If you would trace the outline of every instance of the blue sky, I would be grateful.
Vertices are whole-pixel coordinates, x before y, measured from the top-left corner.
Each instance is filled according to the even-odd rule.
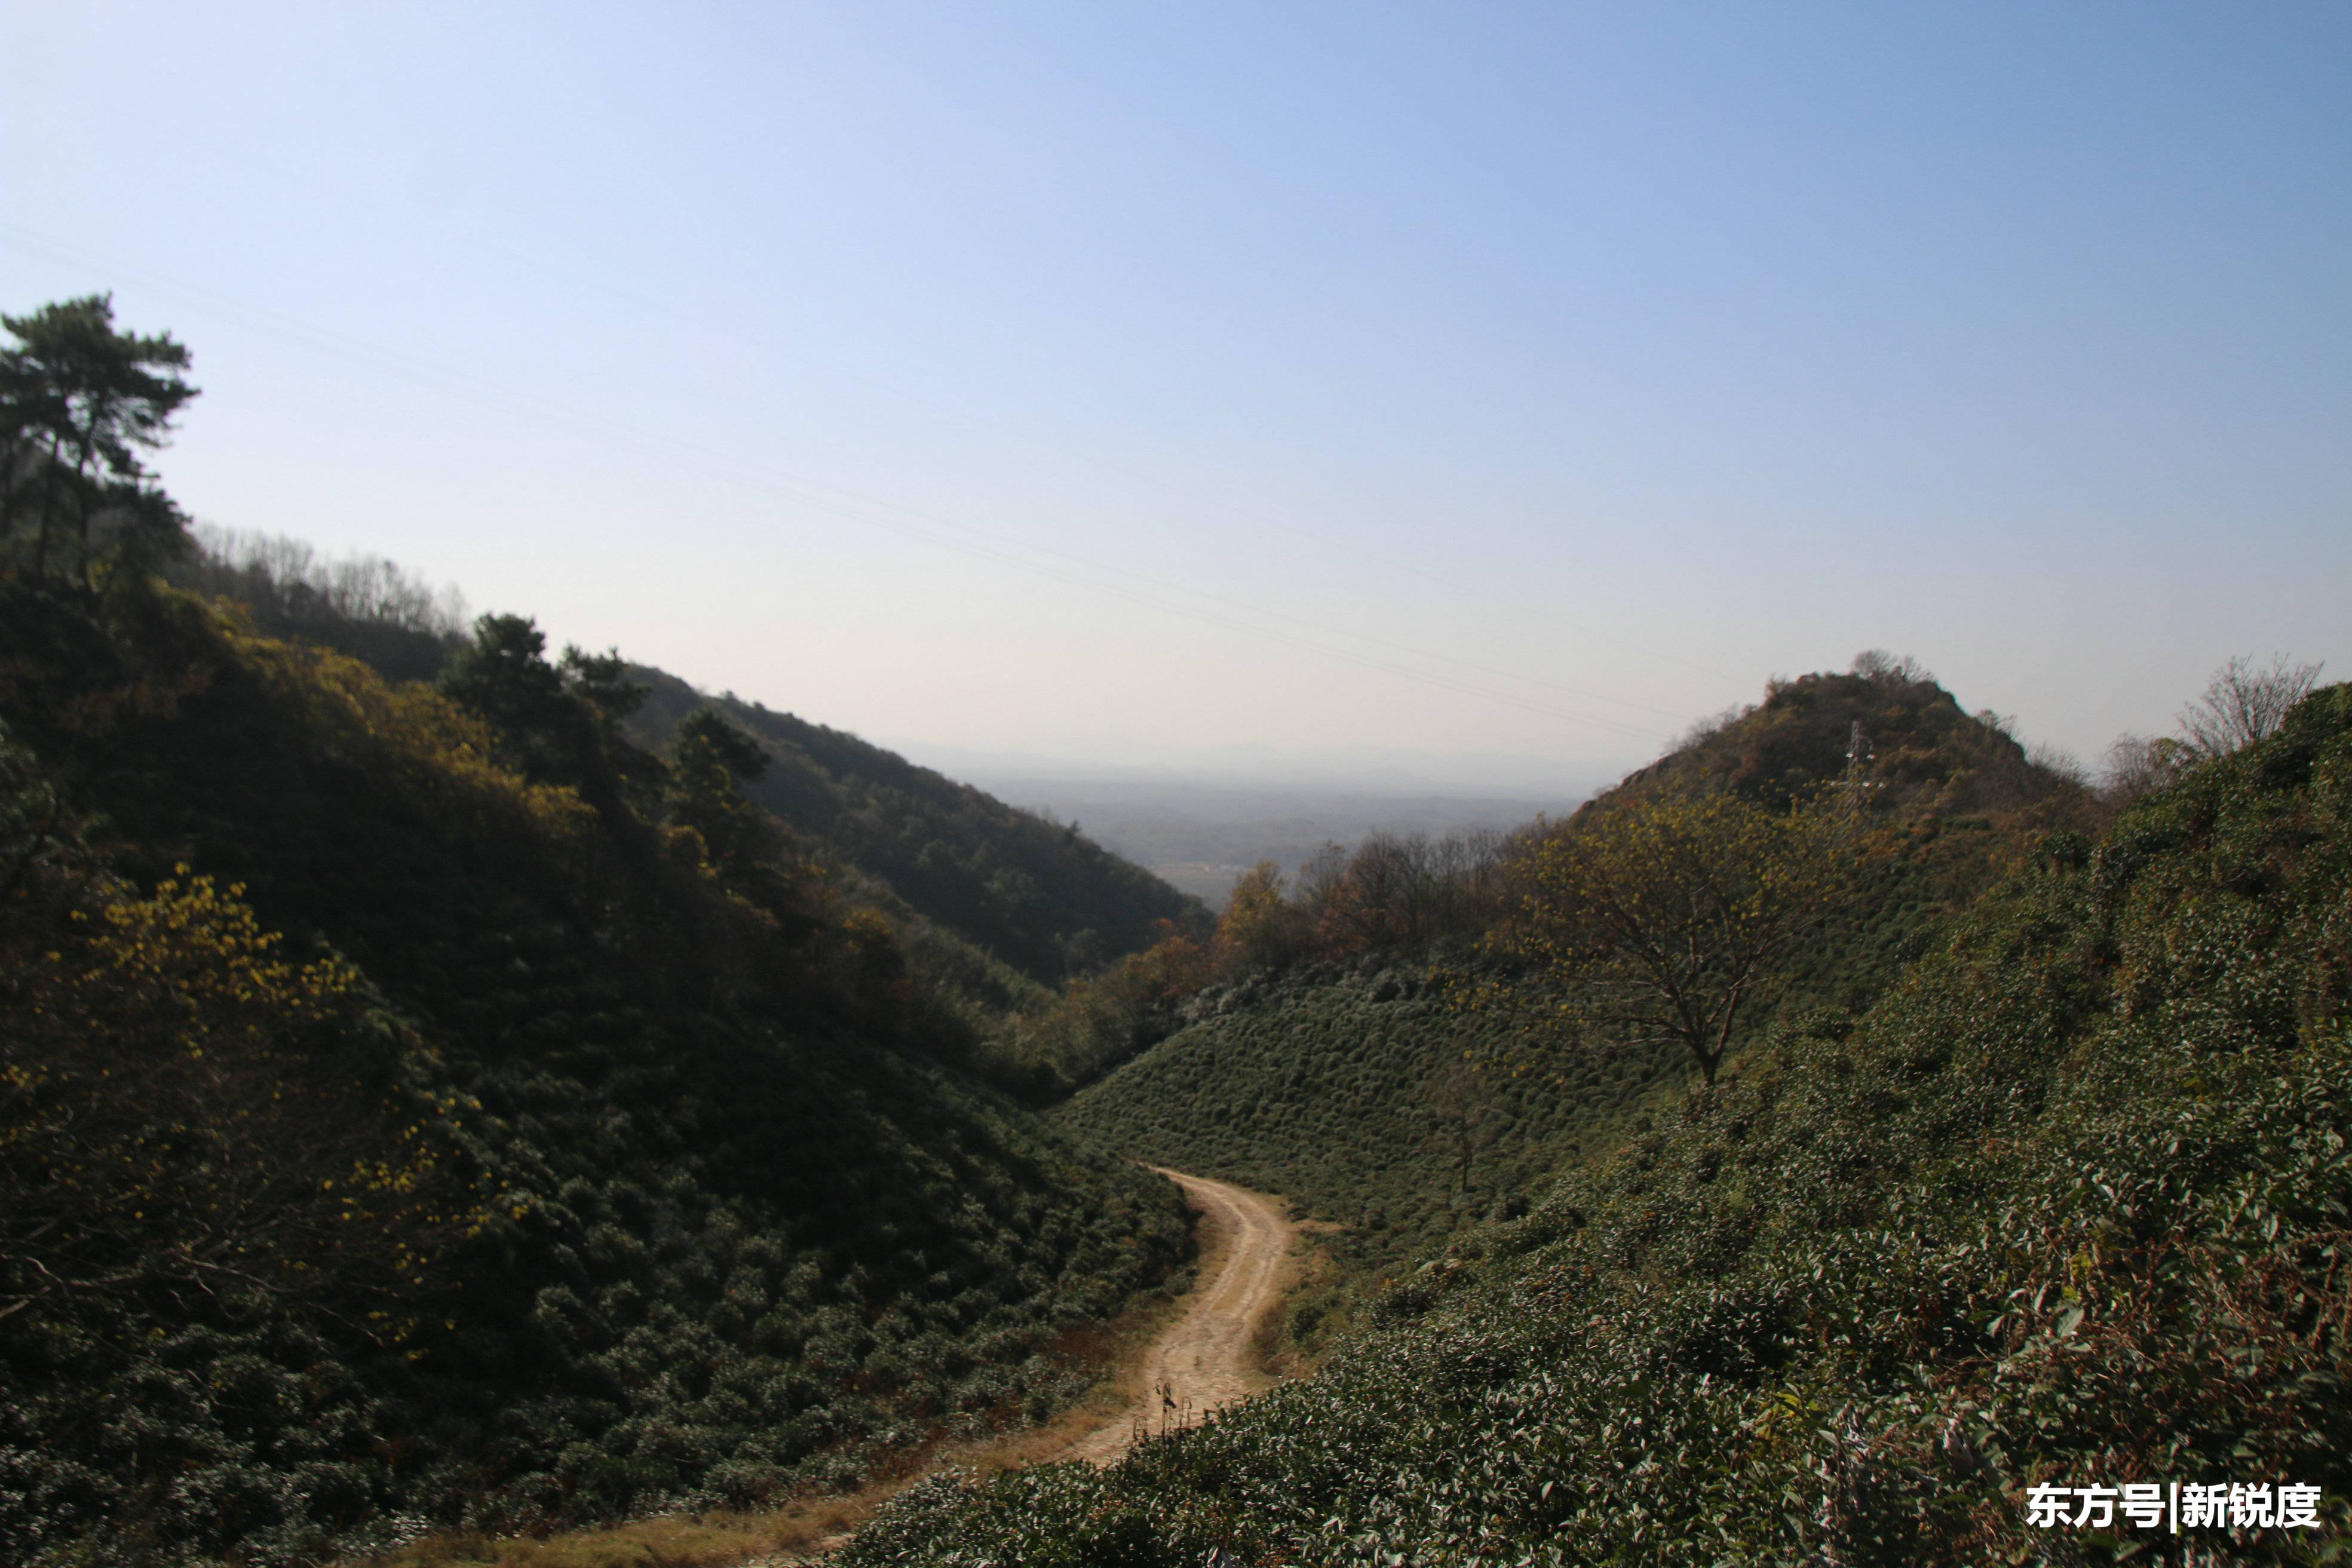
[[[163,472],[199,517],[393,557],[551,629],[915,751],[1344,772],[1376,758],[1449,782],[1574,789],[1648,757],[1689,721],[1871,645],[1915,653],[1967,702],[2092,758],[2119,729],[2158,730],[2225,658],[2277,650],[2352,671],[2352,10],[2339,5],[913,6],[7,6],[0,39],[13,84],[0,109],[0,307],[111,287],[126,324],[182,336],[205,388]]]

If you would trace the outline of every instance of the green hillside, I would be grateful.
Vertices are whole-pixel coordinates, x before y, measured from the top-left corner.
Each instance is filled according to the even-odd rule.
[[[645,703],[627,718],[627,732],[640,746],[666,754],[681,718],[711,706],[760,740],[772,760],[750,787],[755,799],[841,873],[855,897],[890,917],[920,970],[989,1016],[1037,1008],[1047,987],[1151,945],[1162,922],[1205,927],[1206,909],[1147,872],[1065,826],[1017,809],[849,735],[727,695],[711,698],[662,670],[631,664],[625,675],[646,689]],[[385,560],[323,560],[300,541],[212,530],[167,572],[174,585],[239,605],[257,630],[351,654],[392,680],[436,681],[467,641],[461,605],[448,591],[436,591]]]
[[[2105,810],[2078,777],[2033,759],[1993,713],[1968,714],[1951,693],[1911,661],[1874,653],[1860,656],[1853,672],[1812,674],[1769,684],[1763,701],[1700,730],[1580,810],[1585,814],[1666,792],[1721,788],[1775,810],[1823,800],[1885,833],[1870,856],[1871,878],[1826,929],[1801,995],[1806,1001],[1866,1002],[1926,924],[1958,909],[2007,873],[2047,832],[2093,831]]]
[[[856,1477],[871,1458],[940,1430],[1031,1420],[1074,1388],[1056,1338],[1171,1271],[1188,1241],[1166,1185],[1068,1143],[955,1070],[974,1042],[961,1012],[908,973],[902,947],[743,797],[721,730],[700,731],[653,776],[607,724],[595,667],[548,663],[526,622],[488,622],[449,696],[386,683],[356,660],[235,630],[199,602],[117,574],[96,589],[15,570],[0,579],[0,1558],[17,1563],[302,1562],[446,1522],[500,1527],[761,1500]]]
[[[1853,782],[1878,810],[1950,819],[2010,820],[2063,800],[2071,792],[2065,779],[2032,759],[1995,714],[1968,715],[1955,696],[1914,662],[1874,651],[1859,656],[1848,674],[1820,673],[1769,683],[1763,701],[1703,727],[1664,757],[1599,799],[1703,781],[1778,807],[1809,797],[1825,784]]]
[[[1658,1090],[1677,1085],[1690,1068],[1681,1053],[1561,1021],[1562,982],[1515,950],[1528,862],[1546,834],[1574,833],[1616,804],[1691,789],[1729,788],[1777,810],[1853,784],[1852,871],[1834,906],[1790,958],[1781,1016],[1866,1009],[1951,914],[2018,864],[2052,828],[2092,826],[2097,808],[2080,783],[2031,762],[2015,741],[1916,671],[1899,668],[1773,683],[1762,703],[1706,728],[1570,819],[1474,854],[1377,839],[1280,891],[1263,885],[1225,917],[1216,962],[1194,966],[1193,993],[1132,1011],[1154,1043],[1139,1052],[1101,1045],[1093,1059],[1125,1064],[1076,1094],[1056,1115],[1102,1147],[1290,1195],[1309,1212],[1344,1225],[1338,1252],[1361,1274],[1376,1276],[1430,1250],[1577,1149],[1607,1135]],[[1883,738],[1850,770],[1850,735],[1865,719]],[[1108,977],[1072,993],[1097,1015]],[[1741,1040],[1761,1037],[1775,1014],[1757,1014]]]
[[[1995,1563],[2328,1562],[2348,1519],[2352,1300],[2341,1256],[2352,1198],[2352,686],[2307,699],[2271,740],[2203,764],[2092,839],[2059,838],[1955,920],[1859,1019],[1786,1019],[1720,1087],[1687,1096],[1607,1158],[1573,1166],[1524,1218],[1482,1228],[1385,1299],[1385,1326],[1353,1340],[1318,1373],[1099,1472],[1065,1465],[981,1484],[942,1476],[904,1497],[840,1557],[845,1566],[936,1563]],[[2024,1508],[2032,1486],[2284,1482],[2322,1489],[2325,1531],[2033,1529]]]
[[[1524,1202],[1525,1192],[1664,1079],[1679,1076],[1679,1062],[1653,1052],[1562,1052],[1528,1035],[1526,1018],[1465,1010],[1459,1005],[1461,974],[1441,967],[1368,960],[1344,967],[1319,967],[1202,992],[1187,1006],[1197,1020],[1056,1110],[1064,1126],[1150,1163],[1206,1173],[1289,1197],[1304,1210],[1345,1225],[1334,1242],[1353,1271],[1374,1275],[1430,1253],[1454,1231]]]
[[[761,742],[774,761],[752,787],[753,797],[794,831],[832,848],[847,865],[887,886],[911,909],[1034,980],[1054,985],[1148,946],[1163,935],[1162,923],[1206,925],[1206,909],[1142,868],[1108,852],[1071,827],[1049,821],[846,734],[728,695],[711,705]],[[680,717],[710,700],[659,671],[635,670],[651,687],[650,698],[633,722],[633,732],[645,745],[664,747]]]

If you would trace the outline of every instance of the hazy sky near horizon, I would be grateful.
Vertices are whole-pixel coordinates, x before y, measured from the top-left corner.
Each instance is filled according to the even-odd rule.
[[[2282,651],[2352,676],[2352,15],[2342,5],[55,5],[1,7],[0,308],[111,288],[122,324],[186,340],[204,391],[160,471],[200,519],[390,557],[550,631],[906,747],[1097,763],[1343,769],[1362,758],[1463,784],[1588,783],[1646,758],[1692,720],[1874,645],[1916,654],[1965,702],[2093,759],[2119,729],[2158,730],[2225,658]]]

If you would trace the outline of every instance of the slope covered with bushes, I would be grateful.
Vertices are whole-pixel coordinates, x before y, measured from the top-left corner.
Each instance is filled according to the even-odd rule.
[[[1290,1197],[1304,1210],[1340,1223],[1339,1255],[1359,1271],[1377,1273],[1429,1252],[1454,1231],[1523,1201],[1528,1185],[1573,1153],[1681,1064],[1656,1052],[1564,1052],[1537,1050],[1517,1016],[1463,1009],[1460,973],[1426,965],[1362,963],[1346,967],[1315,967],[1204,991],[1187,1003],[1191,1024],[1055,1113],[1061,1124],[1150,1163],[1204,1172]]]
[[[764,745],[775,760],[753,789],[759,801],[793,831],[835,849],[845,863],[887,885],[915,911],[1034,980],[1053,985],[1155,942],[1169,923],[1206,925],[1206,909],[1142,868],[1099,847],[1071,825],[1054,823],[845,733],[728,695],[715,706]],[[641,671],[653,691],[635,729],[649,744],[663,745],[677,720],[706,700],[676,678]]]
[[[713,699],[661,670],[632,664],[625,674],[647,695],[627,723],[634,739],[657,753],[669,747],[680,720],[701,707],[713,706],[766,747],[772,763],[750,787],[758,801],[856,885],[858,897],[887,915],[921,968],[989,1015],[1034,1009],[1044,1001],[1039,988],[1150,945],[1161,922],[1206,925],[1206,910],[1158,878],[1066,827],[1017,809],[849,735],[727,695]],[[385,559],[326,559],[299,540],[205,528],[167,574],[176,587],[236,604],[257,631],[350,654],[393,681],[436,681],[466,645],[464,602],[451,589],[436,590]]]
[[[1819,673],[1769,682],[1762,702],[1701,727],[1673,750],[1600,798],[1705,781],[1776,807],[1804,800],[1829,782],[1849,783],[1877,810],[1893,809],[1906,816],[2014,818],[2063,800],[2071,792],[2063,777],[2031,757],[1995,713],[1967,714],[1953,695],[1914,661],[1874,651],[1859,655],[1848,673]]]
[[[2105,810],[2079,777],[2031,756],[1995,713],[1968,714],[1954,695],[1912,661],[1873,651],[1857,657],[1853,670],[1772,680],[1761,702],[1696,730],[1675,749],[1590,802],[1580,815],[1677,791],[1722,789],[1776,810],[1818,801],[1873,830],[1858,880],[1798,958],[1790,1003],[1862,1009],[1921,947],[1937,925],[2012,870],[2046,833],[2092,831]]]
[[[2352,1195],[2352,688],[2334,686],[2303,703],[2278,734],[2129,809],[2100,841],[2065,838],[1975,905],[1862,1018],[1789,1020],[1747,1065],[1601,1162],[1572,1168],[1527,1217],[1485,1229],[1386,1300],[1388,1327],[1358,1339],[1320,1373],[1098,1474],[1064,1466],[981,1485],[943,1478],[908,1496],[844,1555],[845,1565],[1004,1562],[1175,1565],[1221,1551],[1244,1563],[1586,1563],[2322,1561],[2341,1537],[2352,1450],[2352,1279],[2344,1263]],[[2032,1527],[2024,1507],[2031,1487],[2170,1483],[2304,1484],[2324,1489],[2326,1531]]]
[[[1871,673],[1775,681],[1759,705],[1709,727],[1570,819],[1485,844],[1439,845],[1375,837],[1350,855],[1329,854],[1286,888],[1264,873],[1244,880],[1209,954],[1170,944],[1071,992],[1063,1010],[1108,1040],[1094,1058],[1121,1064],[1056,1113],[1108,1148],[1288,1194],[1312,1213],[1342,1224],[1339,1256],[1375,1276],[1490,1210],[1569,1154],[1610,1134],[1651,1094],[1691,1071],[1685,1052],[1562,1017],[1575,982],[1528,954],[1522,930],[1547,842],[1580,832],[1619,805],[1717,789],[1778,813],[1828,794],[1839,848],[1836,899],[1786,956],[1779,1012],[1866,1009],[1927,944],[1942,920],[2024,859],[2050,827],[2090,827],[2095,806],[2081,784],[2031,761],[2013,739],[1906,664],[1864,656]],[[1735,1039],[1735,1053],[1769,1029],[1775,1009],[1761,1009]],[[1134,977],[1126,1010],[1082,1008]],[[1866,719],[1883,738],[1852,759],[1853,728]]]
[[[656,769],[610,726],[611,670],[545,661],[527,622],[488,621],[447,695],[384,681],[352,658],[240,632],[197,601],[119,579],[105,592],[23,578],[0,582],[0,1556],[11,1562],[302,1561],[444,1521],[497,1526],[761,1499],[854,1478],[873,1456],[944,1428],[1033,1419],[1073,1385],[1055,1339],[1174,1268],[1186,1241],[1181,1210],[1160,1181],[1073,1145],[955,1070],[973,1043],[961,1015],[912,977],[887,925],[854,907],[741,793],[737,742],[705,722]]]

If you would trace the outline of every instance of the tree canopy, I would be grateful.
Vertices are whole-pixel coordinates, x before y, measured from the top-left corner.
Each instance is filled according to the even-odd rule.
[[[1788,977],[1788,963],[1801,941],[1831,914],[1852,861],[1851,841],[1837,825],[1814,810],[1772,810],[1726,791],[1665,793],[1586,813],[1538,843],[1528,857],[1520,944],[1552,966],[1572,987],[1570,1009],[1590,1022],[1639,1041],[1670,1039],[1684,1046],[1709,1085],[1743,1021],[1769,1007]]]
[[[0,351],[0,537],[12,555],[22,555],[36,580],[58,571],[91,587],[101,562],[126,559],[149,564],[186,549],[185,519],[149,474],[140,455],[167,444],[173,417],[198,392],[182,374],[190,365],[188,350],[167,333],[139,335],[116,329],[110,295],[98,294],[47,305],[25,316],[0,316],[17,346]],[[52,559],[69,540],[75,550],[70,564]]]

